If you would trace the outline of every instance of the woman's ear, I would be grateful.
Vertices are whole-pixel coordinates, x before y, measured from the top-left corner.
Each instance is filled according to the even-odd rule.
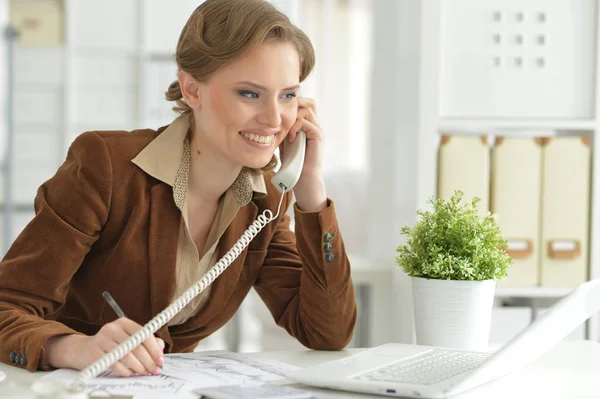
[[[181,90],[182,95],[186,103],[190,108],[195,109],[199,109],[201,104],[200,97],[200,85],[198,81],[189,73],[181,70],[178,74],[178,79]]]

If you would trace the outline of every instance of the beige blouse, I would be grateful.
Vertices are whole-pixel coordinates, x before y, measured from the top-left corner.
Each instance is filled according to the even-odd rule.
[[[165,130],[136,156],[132,161],[147,173],[173,187],[174,202],[181,212],[181,217],[176,264],[176,274],[177,288],[173,300],[201,278],[218,260],[218,242],[240,208],[246,205],[255,197],[259,198],[266,196],[266,189],[263,175],[245,168],[240,173],[232,185],[221,199],[216,215],[210,228],[204,248],[198,249],[190,234],[187,204],[188,178],[190,162],[190,146],[188,116],[180,116]],[[206,304],[210,291],[210,285],[195,298],[170,321],[169,325],[182,324],[195,314]]]

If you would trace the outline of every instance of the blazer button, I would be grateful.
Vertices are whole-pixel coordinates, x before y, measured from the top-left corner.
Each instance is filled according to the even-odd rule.
[[[20,364],[21,366],[25,366],[27,363],[27,357],[25,355],[21,355]]]
[[[323,249],[325,253],[327,253],[331,252],[332,246],[332,244],[328,242],[324,244]]]
[[[334,237],[334,233],[326,232],[328,233],[325,233],[323,238],[324,242],[328,242]]]
[[[328,263],[332,263],[335,257],[333,253],[327,253],[325,257],[325,261]]]
[[[11,352],[10,352],[9,356],[9,360],[11,363],[15,363],[16,361],[17,354],[13,351]]]

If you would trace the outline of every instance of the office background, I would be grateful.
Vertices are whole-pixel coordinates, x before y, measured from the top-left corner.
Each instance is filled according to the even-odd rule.
[[[316,48],[317,66],[302,88],[302,95],[317,99],[319,117],[325,132],[325,173],[329,195],[336,203],[341,227],[351,259],[359,303],[359,321],[353,346],[373,345],[389,341],[410,342],[413,336],[410,282],[394,263],[395,248],[402,243],[400,227],[415,221],[417,209],[425,208],[431,196],[447,197],[455,189],[463,189],[468,197],[482,197],[482,211],[496,212],[516,263],[507,280],[499,284],[492,322],[491,344],[501,345],[528,325],[555,300],[581,281],[599,276],[600,222],[597,203],[600,192],[597,131],[600,127],[598,92],[598,3],[592,0],[271,0],[308,34]],[[156,128],[169,123],[174,115],[164,97],[165,88],[175,79],[174,50],[181,28],[200,0],[0,0],[0,27],[5,32],[0,53],[0,123],[2,254],[33,216],[33,199],[38,186],[55,173],[73,139],[86,130]],[[250,295],[236,318],[227,327],[200,344],[200,349],[268,350],[300,347],[275,324],[255,293]],[[594,317],[569,338],[600,339],[598,319]]]

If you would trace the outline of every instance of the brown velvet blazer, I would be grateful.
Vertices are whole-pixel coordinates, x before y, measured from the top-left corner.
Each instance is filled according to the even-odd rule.
[[[116,315],[103,299],[102,292],[108,290],[130,318],[142,326],[172,302],[175,290],[175,264],[181,213],[174,203],[172,187],[146,173],[133,163],[132,159],[166,128],[156,130],[86,132],[79,136],[70,147],[65,161],[54,176],[40,187],[35,199],[35,216],[15,241],[0,264],[0,361],[30,370],[49,369],[43,347],[50,337],[65,334],[95,334],[101,326],[116,319]],[[197,314],[181,325],[161,328],[156,334],[166,342],[165,353],[192,351],[199,341],[224,325],[234,314],[253,286],[269,309],[276,323],[308,348],[334,350],[345,348],[352,336],[356,317],[356,307],[349,263],[336,219],[333,201],[320,213],[304,213],[295,208],[295,234],[289,228],[290,219],[284,213],[293,198],[287,193],[279,217],[264,228],[242,253],[213,284],[208,302]],[[229,249],[262,211],[269,208],[275,214],[281,195],[267,182],[267,197],[255,199],[241,208],[219,241],[219,258]],[[325,253],[324,240],[333,245]]]

